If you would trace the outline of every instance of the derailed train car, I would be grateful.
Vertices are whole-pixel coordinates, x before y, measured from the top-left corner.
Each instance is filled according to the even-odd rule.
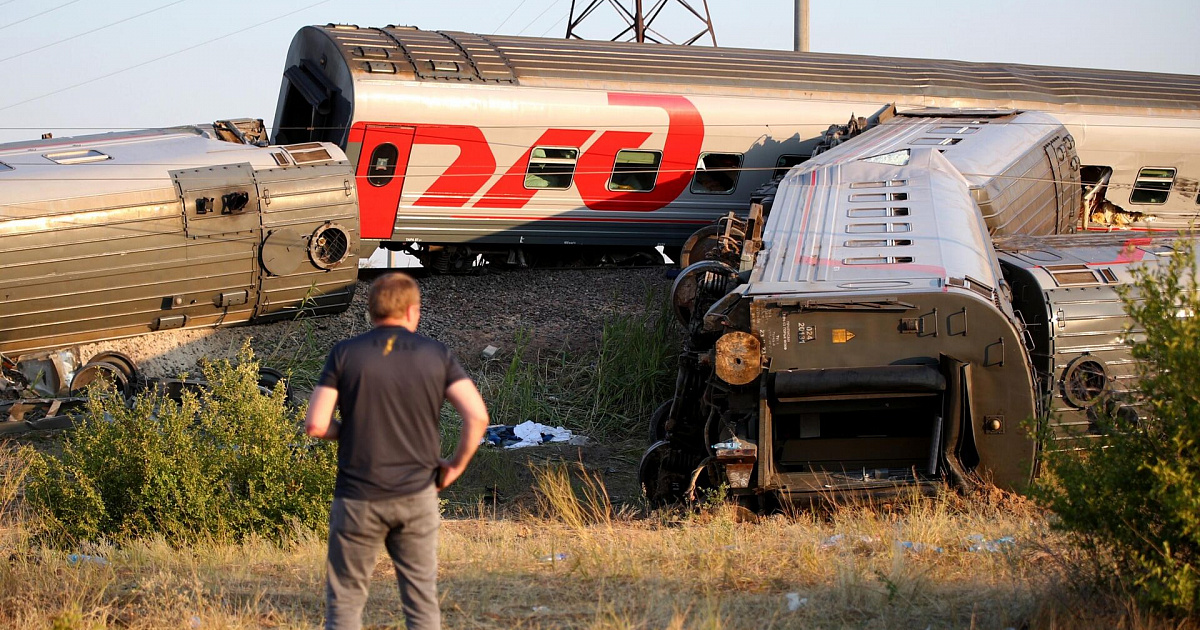
[[[344,310],[352,299],[357,275],[358,217],[353,172],[340,149],[329,142],[267,147],[260,121],[238,120],[201,126],[135,131],[0,145],[0,352],[12,359],[23,353],[164,330],[269,321],[306,312],[317,314]]]
[[[943,110],[924,120],[929,124],[978,128],[971,138],[955,144],[924,144],[920,133],[904,137],[904,120],[888,123],[791,171],[779,186],[764,225],[758,211],[740,229],[747,235],[736,258],[703,260],[680,272],[671,299],[688,332],[674,398],[651,421],[655,442],[641,459],[640,478],[651,500],[668,501],[691,495],[698,483],[725,484],[738,496],[806,498],[843,493],[890,493],[898,488],[989,479],[1002,488],[1019,489],[1035,475],[1039,445],[1024,423],[1047,413],[1059,438],[1076,439],[1093,429],[1097,411],[1136,413],[1136,407],[1120,406],[1136,372],[1123,341],[1126,320],[1115,288],[1129,282],[1131,265],[1154,265],[1172,252],[1169,240],[1075,233],[1081,201],[1077,182],[1079,163],[1069,157],[1069,135],[1052,144],[1028,130],[1032,125],[1053,132],[1052,119],[1014,112],[977,120]],[[1011,220],[1039,228],[1036,233],[991,240],[998,224]],[[1003,165],[1051,163],[1063,169],[1058,177],[1034,177]]]

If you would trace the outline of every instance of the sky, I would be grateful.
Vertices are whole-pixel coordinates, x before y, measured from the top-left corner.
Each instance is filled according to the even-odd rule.
[[[273,119],[286,52],[294,32],[306,25],[334,22],[371,26],[406,23],[423,29],[563,37],[571,0],[131,0],[0,0],[0,142],[34,139],[49,131],[57,137],[116,129],[167,126],[243,117]],[[1136,4],[1114,0],[861,0],[854,2],[811,0],[811,50],[821,52],[1020,63],[1192,74],[1200,73],[1200,0],[1167,0]],[[720,46],[791,50],[793,40],[793,0],[708,0]],[[619,29],[615,11],[605,6],[584,24],[583,33],[593,39],[610,39]],[[677,38],[698,32],[700,23],[679,10],[660,17],[663,32]]]

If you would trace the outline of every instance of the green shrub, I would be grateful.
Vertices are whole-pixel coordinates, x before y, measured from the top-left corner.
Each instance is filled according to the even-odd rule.
[[[325,522],[336,469],[336,452],[332,445],[307,438],[302,430],[303,409],[288,409],[282,385],[271,396],[261,394],[257,384],[259,367],[248,347],[244,347],[235,365],[224,359],[202,368],[210,388],[197,396],[187,392],[179,403],[160,395],[143,395],[132,407],[100,390],[91,391],[86,411],[75,429],[66,435],[61,454],[40,454],[33,460],[27,496],[32,506],[46,514],[51,536],[64,543],[104,538],[116,540],[157,533],[171,541],[238,540],[251,533],[280,540],[300,526],[319,530]]]
[[[1179,246],[1170,263],[1158,268],[1137,270],[1135,286],[1122,297],[1135,329],[1145,330],[1130,342],[1133,356],[1141,362],[1138,395],[1144,405],[1142,421],[1110,417],[1101,419],[1104,434],[1093,449],[1048,453],[1046,461],[1050,474],[1035,492],[1060,516],[1062,526],[1081,535],[1102,558],[1110,558],[1113,578],[1154,607],[1188,615],[1200,609],[1200,423],[1200,319],[1200,298],[1194,273],[1196,258],[1189,244]]]

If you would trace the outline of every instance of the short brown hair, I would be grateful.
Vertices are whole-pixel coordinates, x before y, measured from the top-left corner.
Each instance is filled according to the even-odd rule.
[[[368,296],[368,312],[372,320],[377,321],[390,318],[401,318],[405,316],[409,307],[420,304],[420,291],[416,282],[408,275],[401,273],[388,273],[381,276],[372,282]]]

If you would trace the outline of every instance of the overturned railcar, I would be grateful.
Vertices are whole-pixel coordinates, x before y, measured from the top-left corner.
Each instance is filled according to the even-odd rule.
[[[839,493],[889,494],[899,488],[990,479],[1002,488],[1021,489],[1037,470],[1038,445],[1025,423],[1049,411],[1059,437],[1076,439],[1094,429],[1097,411],[1119,403],[1135,372],[1122,339],[1126,320],[1114,287],[1128,282],[1130,264],[1154,264],[1171,251],[1167,242],[1116,235],[1071,235],[1079,218],[1078,160],[1071,160],[1069,136],[1055,136],[1052,120],[1024,120],[1014,111],[1005,120],[1018,134],[993,134],[1002,143],[1026,135],[992,154],[982,139],[972,152],[954,154],[969,142],[925,145],[895,140],[895,135],[922,124],[965,126],[963,119],[942,111],[940,120],[886,124],[790,172],[779,186],[764,224],[758,211],[738,227],[746,236],[738,258],[715,255],[680,272],[671,299],[687,331],[675,396],[652,420],[653,443],[642,459],[639,476],[652,501],[676,500],[693,493],[698,484],[725,484],[742,497],[812,498]],[[993,241],[989,235],[1014,222],[1035,233]],[[1020,175],[1040,163],[1063,170],[1054,177]],[[1014,168],[993,170],[979,160],[988,155],[1003,156]],[[1037,125],[1058,140],[1027,132]]]
[[[353,171],[339,147],[319,142],[287,146],[267,146],[260,122],[241,120],[202,126],[144,130],[0,145],[0,351],[11,358],[22,353],[163,330],[220,326],[344,310],[353,297],[357,273],[358,220]]]

